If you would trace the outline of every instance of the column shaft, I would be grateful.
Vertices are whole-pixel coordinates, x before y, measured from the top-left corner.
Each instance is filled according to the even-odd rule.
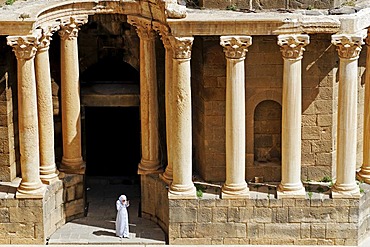
[[[157,88],[156,62],[155,43],[155,33],[152,29],[151,21],[146,19],[135,17],[129,17],[128,22],[136,27],[136,30],[140,39],[140,100],[141,122],[141,139],[142,157],[139,164],[138,173],[141,174],[163,173],[159,157],[158,107]]]
[[[248,186],[245,180],[245,154],[246,150],[245,129],[245,74],[244,70],[245,66],[244,62],[247,49],[247,47],[251,45],[251,37],[247,36],[221,36],[221,40],[220,44],[224,47],[224,51],[226,56],[226,119],[226,180],[224,185],[222,188],[222,198],[234,198],[249,197],[249,191]]]
[[[337,45],[340,59],[339,72],[339,80],[338,113],[337,142],[337,152],[336,181],[332,189],[332,197],[335,198],[360,197],[359,188],[355,181],[356,165],[357,130],[357,107],[358,59],[362,43],[362,37],[341,35],[332,35],[332,43]]]
[[[37,198],[42,197],[45,189],[42,185],[40,178],[39,157],[39,144],[38,127],[37,106],[36,83],[34,65],[34,57],[37,49],[36,46],[37,42],[36,38],[31,36],[21,37],[14,37],[8,36],[8,44],[12,46],[17,58],[18,63],[17,67],[18,85],[18,112],[19,134],[19,141],[21,161],[21,167],[22,179],[17,191],[16,198]]]
[[[365,86],[364,109],[364,116],[363,137],[363,163],[360,171],[358,175],[359,179],[360,180],[370,184],[370,33],[368,30],[368,36],[366,40],[367,50],[366,62],[365,79]]]
[[[173,64],[172,59],[173,55],[172,48],[167,37],[162,37],[163,42],[165,45],[165,101],[166,123],[166,131],[167,153],[167,166],[164,173],[161,177],[166,183],[170,184],[173,179],[173,170],[172,145],[173,139],[172,131],[172,127],[173,123],[172,118],[173,118],[172,111],[172,107],[171,105],[173,101],[172,97],[173,89]]]
[[[301,102],[301,61],[304,49],[303,47],[309,43],[309,37],[306,35],[280,35],[278,38],[278,44],[280,45],[284,61],[283,87],[282,106],[282,180],[278,188],[277,198],[290,198],[305,197],[305,191],[301,179],[301,121],[302,115]]]
[[[159,173],[163,171],[159,161],[159,153],[158,120],[157,83],[156,74],[155,43],[155,37],[153,33],[150,39],[146,39],[139,35],[140,39],[140,93],[141,127],[142,158],[139,165],[139,174],[144,174]]]
[[[173,91],[170,104],[172,105],[172,126],[171,130],[172,138],[172,152],[171,150],[173,165],[173,181],[170,187],[169,193],[169,197],[184,198],[195,198],[196,192],[192,179],[192,126],[191,103],[191,82],[190,78],[191,72],[190,65],[191,49],[193,38],[176,38],[171,39],[172,46],[174,50],[173,53],[174,57],[173,62],[173,78],[177,79],[176,83],[173,84]]]
[[[78,47],[77,39],[78,29],[78,21],[72,17],[69,22],[62,27],[59,33],[61,37],[61,95],[62,117],[63,147],[63,154],[61,168],[62,171],[68,173],[83,174],[85,169],[84,163],[82,158],[81,135],[80,103],[79,72]]]
[[[53,110],[51,80],[50,72],[49,55],[48,51],[49,47],[51,34],[45,34],[41,39],[41,43],[36,54],[35,61],[37,88],[37,97],[38,117],[39,131],[40,153],[40,175],[42,182],[48,184],[57,178],[58,174],[56,168],[54,146],[54,133]]]

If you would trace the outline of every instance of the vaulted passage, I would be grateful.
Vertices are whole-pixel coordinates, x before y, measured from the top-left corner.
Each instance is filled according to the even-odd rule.
[[[86,169],[87,175],[94,176],[119,176],[130,177],[137,176],[137,168],[140,161],[140,122],[139,107],[85,107],[85,114],[86,154]]]

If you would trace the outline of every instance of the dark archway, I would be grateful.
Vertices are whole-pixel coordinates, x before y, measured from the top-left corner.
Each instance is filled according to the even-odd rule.
[[[85,114],[86,148],[86,174],[92,176],[104,176],[131,177],[136,176],[138,163],[140,162],[140,120],[139,107],[85,107]]]

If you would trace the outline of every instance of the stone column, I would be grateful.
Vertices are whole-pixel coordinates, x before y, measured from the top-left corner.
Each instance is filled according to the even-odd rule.
[[[191,71],[190,67],[191,51],[193,41],[193,37],[173,37],[170,41],[173,48],[173,78],[176,78],[176,83],[173,82],[172,95],[170,104],[172,108],[171,131],[172,136],[171,138],[172,150],[171,148],[173,171],[173,181],[170,187],[169,194],[169,198],[196,198],[196,190],[192,180],[192,124],[191,101]]]
[[[168,184],[172,183],[173,178],[172,153],[171,155],[172,147],[172,113],[171,104],[172,100],[173,82],[173,65],[172,61],[173,57],[172,47],[170,41],[172,34],[171,35],[168,28],[162,24],[158,22],[154,22],[153,27],[156,31],[159,31],[165,50],[165,103],[166,125],[166,132],[167,154],[167,165],[164,173],[159,175],[161,179]]]
[[[40,176],[43,183],[49,184],[58,177],[55,161],[54,142],[54,133],[53,110],[52,95],[49,56],[49,52],[48,52],[53,29],[43,30],[40,38],[37,52],[35,58],[37,98],[39,132],[40,158]]]
[[[36,83],[34,65],[34,59],[37,49],[37,38],[32,36],[24,36],[20,37],[12,36],[7,37],[8,45],[12,46],[16,56],[18,64],[17,68],[18,84],[18,112],[19,134],[19,141],[21,161],[21,170],[22,180],[17,190],[16,197],[19,198],[42,198],[45,188],[40,180],[39,155],[38,117],[37,116],[37,106]]]
[[[360,171],[358,174],[358,179],[367,183],[370,184],[370,103],[369,105],[370,99],[370,30],[369,28],[366,40],[367,52],[366,61],[365,80],[365,84],[364,115],[363,138],[363,163]]]
[[[226,73],[226,181],[222,188],[222,198],[236,198],[249,197],[249,189],[245,179],[245,156],[246,150],[245,127],[245,66],[244,62],[248,46],[252,45],[252,38],[249,36],[221,36],[220,43],[224,50],[227,62]]]
[[[358,93],[357,89],[358,79],[358,60],[363,42],[363,37],[359,35],[348,35],[343,34],[339,35],[332,35],[332,43],[337,46],[338,54],[340,59],[339,70],[338,109],[337,145],[337,152],[336,181],[332,189],[332,198],[345,198],[360,197],[359,187],[356,183],[356,158],[357,136],[357,99]]]
[[[82,158],[81,135],[80,102],[79,73],[78,45],[77,41],[78,33],[78,26],[87,22],[87,18],[85,17],[78,18],[72,17],[68,20],[62,21],[61,28],[59,32],[61,39],[61,96],[63,145],[63,154],[61,166],[61,171],[74,174],[83,174],[85,170],[85,165]]]
[[[140,40],[140,100],[141,122],[141,137],[142,157],[139,164],[138,173],[141,174],[145,174],[162,173],[163,171],[159,159],[159,141],[158,118],[158,108],[157,85],[156,65],[155,42],[156,34],[152,28],[150,20],[132,17],[127,20],[131,25],[135,26]]]
[[[282,108],[282,176],[282,180],[278,188],[277,194],[278,198],[292,198],[305,197],[305,190],[301,181],[301,125],[302,111],[301,107],[302,103],[301,94],[301,64],[304,48],[309,42],[309,35],[291,35],[278,35],[278,41],[284,62]]]

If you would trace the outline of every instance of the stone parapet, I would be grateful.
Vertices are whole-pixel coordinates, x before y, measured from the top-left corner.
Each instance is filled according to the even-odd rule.
[[[362,185],[365,191],[360,199],[331,199],[327,197],[318,198],[292,199],[229,199],[208,199],[183,200],[169,199],[169,244],[266,244],[285,245],[289,244],[300,245],[356,245],[370,234],[366,226],[369,222],[366,216],[369,212],[370,199],[368,195],[368,185]]]

